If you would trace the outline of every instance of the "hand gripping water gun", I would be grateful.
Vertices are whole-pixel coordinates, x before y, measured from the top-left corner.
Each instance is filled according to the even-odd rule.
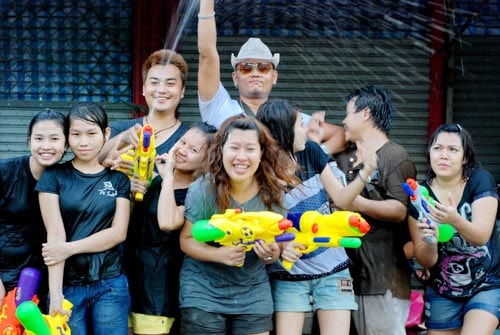
[[[260,240],[268,243],[289,241],[293,239],[293,235],[285,233],[285,230],[292,227],[292,221],[285,219],[282,215],[269,211],[247,212],[243,212],[239,209],[227,209],[224,214],[214,214],[210,220],[201,220],[194,223],[192,230],[192,234],[195,239],[200,242],[208,242],[213,241],[225,246],[244,246],[248,252],[252,249],[256,241]]]
[[[434,199],[430,197],[428,189],[420,185],[413,179],[409,178],[403,185],[403,188],[410,198],[410,200],[413,205],[419,212],[419,220],[421,220],[429,225],[432,223],[436,225],[438,229],[438,237],[437,242],[434,237],[428,237],[426,240],[427,243],[432,244],[439,242],[446,242],[450,240],[454,234],[455,231],[453,227],[449,224],[438,223],[431,219],[430,216],[429,206],[434,206]]]
[[[154,161],[156,154],[154,129],[150,124],[146,124],[141,131],[139,139],[139,144],[135,151],[134,168],[134,176],[138,177],[142,181],[150,183],[152,179],[154,166]],[[137,192],[135,195],[135,201],[143,201],[144,194]]]
[[[321,247],[332,247],[359,248],[361,245],[361,238],[370,230],[370,226],[366,220],[358,213],[347,211],[336,211],[331,214],[322,214],[316,211],[307,211],[303,213],[289,213],[287,218],[292,220],[294,227],[286,231],[294,234],[296,239],[292,240],[305,246],[306,250],[298,249],[301,253],[305,254],[310,253]],[[282,264],[285,269],[289,270],[293,267],[293,263],[283,259]]]
[[[21,271],[17,287],[8,292],[3,301],[0,312],[0,335],[19,335],[23,334],[23,328],[16,315],[16,310],[20,304],[26,301],[32,302],[33,304],[38,303],[38,299],[36,295],[40,279],[40,273],[36,268],[27,267]]]
[[[67,315],[57,314],[54,316],[42,314],[37,305],[30,301],[26,301],[19,305],[16,311],[16,315],[19,320],[26,330],[26,335],[71,335],[71,330],[67,323],[69,316]],[[73,306],[71,302],[65,299],[63,301],[63,309],[69,311],[70,311]]]

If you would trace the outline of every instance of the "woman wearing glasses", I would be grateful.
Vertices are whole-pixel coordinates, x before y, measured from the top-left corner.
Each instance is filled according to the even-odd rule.
[[[415,248],[415,255],[418,262],[430,270],[430,276],[425,294],[425,320],[429,335],[446,334],[493,334],[498,325],[500,314],[500,230],[499,223],[495,222],[498,203],[498,196],[494,180],[489,173],[477,165],[472,140],[468,132],[457,124],[443,124],[432,135],[428,150],[428,158],[430,166],[426,181],[421,184],[428,189],[432,198],[436,200],[435,205],[429,207],[430,216],[436,223],[449,223],[456,231],[449,241],[436,243],[438,228],[434,225],[418,221],[417,209],[410,204],[409,226]]]

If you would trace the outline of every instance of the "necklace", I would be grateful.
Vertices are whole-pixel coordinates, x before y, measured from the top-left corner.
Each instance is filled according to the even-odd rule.
[[[237,206],[241,211],[241,212],[245,212],[245,207],[253,198],[253,197],[249,199],[243,203],[241,203],[238,201],[233,197],[232,197],[234,202],[235,202]]]
[[[155,136],[156,136],[160,133],[166,130],[168,130],[174,127],[175,126],[176,126],[178,120],[176,119],[175,118],[175,122],[171,125],[165,128],[155,131]],[[146,122],[149,123],[150,123],[148,119],[146,117]]]

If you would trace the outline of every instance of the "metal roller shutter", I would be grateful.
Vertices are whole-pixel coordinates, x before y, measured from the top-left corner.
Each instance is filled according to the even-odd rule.
[[[462,47],[456,49],[454,69],[453,118],[452,122],[458,122],[470,132],[476,148],[477,158],[488,171],[493,174],[496,181],[500,184],[500,65],[500,36],[490,36],[484,37],[476,36],[463,38]]]
[[[425,156],[427,140],[429,85],[429,54],[427,49],[412,39],[341,39],[323,38],[261,37],[273,53],[278,51],[281,55],[278,83],[272,92],[272,97],[290,99],[299,103],[307,113],[319,110],[327,110],[327,120],[340,125],[345,113],[344,97],[357,87],[372,83],[385,89],[390,93],[396,109],[396,113],[390,135],[393,140],[402,145],[408,150],[417,166],[419,178],[423,178],[426,170],[426,160]],[[198,54],[196,36],[185,36],[180,43],[180,50],[190,65],[186,94],[181,106],[181,118],[185,121],[199,120],[196,91]],[[237,36],[218,36],[218,48],[221,59],[222,81],[234,98],[238,95],[231,78],[230,54],[238,52],[240,47],[249,37]]]

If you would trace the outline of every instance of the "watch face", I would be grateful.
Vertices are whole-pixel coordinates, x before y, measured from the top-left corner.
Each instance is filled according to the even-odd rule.
[[[374,170],[370,176],[369,175],[368,180],[370,183],[379,184],[380,174],[379,170]]]

